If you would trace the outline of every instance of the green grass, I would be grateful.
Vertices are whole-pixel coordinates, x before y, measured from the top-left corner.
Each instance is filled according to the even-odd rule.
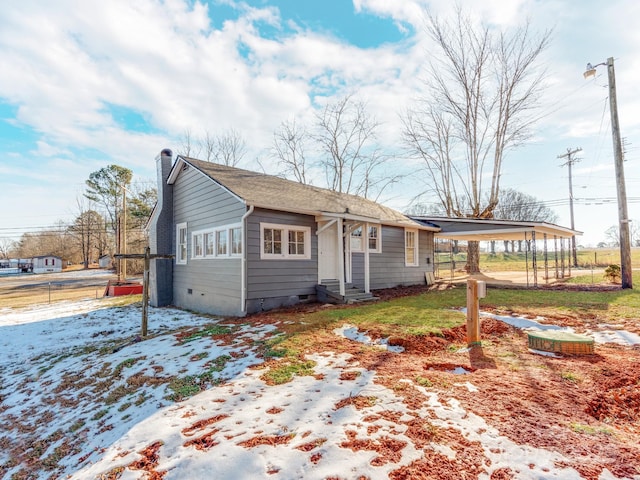
[[[480,253],[480,269],[486,271],[524,271],[527,267],[527,261],[530,269],[532,264],[532,252],[524,253],[524,241],[522,245],[523,252],[499,252],[492,254],[484,252]],[[577,263],[579,268],[604,268],[612,264],[620,264],[620,252],[619,248],[593,249],[577,248]],[[631,259],[632,265],[640,269],[640,248],[631,248]],[[552,250],[553,246],[553,240],[547,240],[549,269],[555,265],[555,254]],[[544,258],[543,242],[539,240],[536,257],[539,268],[543,268]],[[466,261],[466,253],[461,253],[453,256],[457,268],[463,268]],[[435,255],[435,262],[451,262],[451,256],[447,253],[439,253]],[[565,264],[567,265],[570,260],[569,248],[565,241]],[[558,251],[558,263],[561,264],[561,253]],[[443,269],[448,270],[450,267],[448,263]]]
[[[594,435],[601,434],[609,436],[613,434],[612,430],[605,427],[595,427],[590,425],[586,425],[577,423],[571,423],[570,425],[571,429],[578,433],[589,435]]]
[[[588,291],[516,290],[488,288],[486,297],[480,301],[480,305],[490,305],[500,308],[516,311],[526,312],[537,311],[542,314],[551,310],[559,314],[596,314],[603,319],[614,321],[621,318],[637,318],[640,313],[640,290],[618,290],[598,292]]]
[[[260,377],[269,384],[276,385],[287,383],[292,380],[294,376],[305,376],[314,375],[313,367],[317,364],[313,361],[302,361],[295,359],[284,362],[283,363],[271,368]]]
[[[296,375],[313,375],[313,362],[304,362],[304,353],[324,336],[333,336],[332,330],[346,323],[356,325],[361,332],[370,331],[382,336],[440,335],[443,330],[466,324],[466,316],[459,309],[466,306],[466,286],[461,285],[442,290],[433,290],[417,295],[398,298],[386,301],[318,310],[313,312],[291,314],[297,321],[282,323],[276,335],[261,343],[262,355],[269,359],[280,359],[262,377],[271,384],[287,383]],[[492,308],[524,314],[537,315],[565,315],[577,318],[596,315],[603,322],[618,321],[622,318],[640,318],[640,290],[581,291],[493,288],[488,288],[486,298],[481,299],[480,308]],[[563,372],[560,377],[566,382],[580,382],[582,378],[570,372]],[[429,379],[419,378],[415,381],[420,384],[429,384]],[[516,371],[521,367],[515,363],[512,367]],[[640,285],[639,277],[636,285]]]
[[[209,336],[222,335],[231,333],[231,329],[225,326],[222,326],[213,324],[206,327],[201,330],[196,332],[189,336],[182,339],[182,344],[187,343],[194,340]]]
[[[321,313],[328,322],[339,324],[347,322],[358,326],[363,329],[375,328],[385,335],[399,335],[406,334],[417,335],[436,334],[447,328],[461,324],[465,318],[464,314],[452,308],[465,306],[466,288],[456,288],[445,291],[435,291],[415,296],[404,297],[385,302],[380,302],[344,309],[329,310]]]

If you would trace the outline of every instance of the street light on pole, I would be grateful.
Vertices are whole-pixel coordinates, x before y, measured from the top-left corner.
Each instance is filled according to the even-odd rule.
[[[629,219],[627,209],[626,187],[625,186],[623,157],[617,106],[614,65],[614,60],[611,56],[607,61],[593,66],[589,62],[583,75],[585,79],[596,75],[596,67],[606,65],[608,70],[608,80],[611,122],[614,156],[617,191],[620,245],[621,269],[621,284],[622,288],[632,288],[632,276]]]

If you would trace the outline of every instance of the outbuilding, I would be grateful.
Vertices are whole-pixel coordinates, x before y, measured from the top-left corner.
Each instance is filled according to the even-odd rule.
[[[57,256],[51,255],[44,255],[42,256],[36,256],[31,259],[32,269],[33,273],[58,273],[62,272],[63,263],[61,258]]]

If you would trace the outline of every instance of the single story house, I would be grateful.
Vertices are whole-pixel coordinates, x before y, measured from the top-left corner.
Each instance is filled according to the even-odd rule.
[[[52,255],[43,255],[31,258],[32,270],[33,273],[58,273],[62,272],[63,265],[62,258]]]
[[[168,256],[173,254],[173,259],[153,258],[150,270],[150,303],[155,306],[173,305],[206,313],[238,316],[320,298],[340,301],[371,296],[371,290],[403,285],[421,284],[433,273],[434,234],[438,227],[414,220],[397,211],[361,197],[339,193],[273,176],[180,156],[173,161],[172,152],[165,148],[157,158],[158,200],[148,225],[151,255]]]

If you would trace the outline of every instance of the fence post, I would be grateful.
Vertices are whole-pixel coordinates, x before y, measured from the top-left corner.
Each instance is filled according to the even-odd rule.
[[[481,343],[480,336],[479,308],[478,285],[478,281],[474,279],[467,279],[467,341],[469,347],[480,344]]]
[[[142,311],[142,324],[141,333],[143,338],[147,336],[148,320],[148,313],[149,281],[150,259],[150,247],[147,246],[145,250],[144,261],[143,286]]]

